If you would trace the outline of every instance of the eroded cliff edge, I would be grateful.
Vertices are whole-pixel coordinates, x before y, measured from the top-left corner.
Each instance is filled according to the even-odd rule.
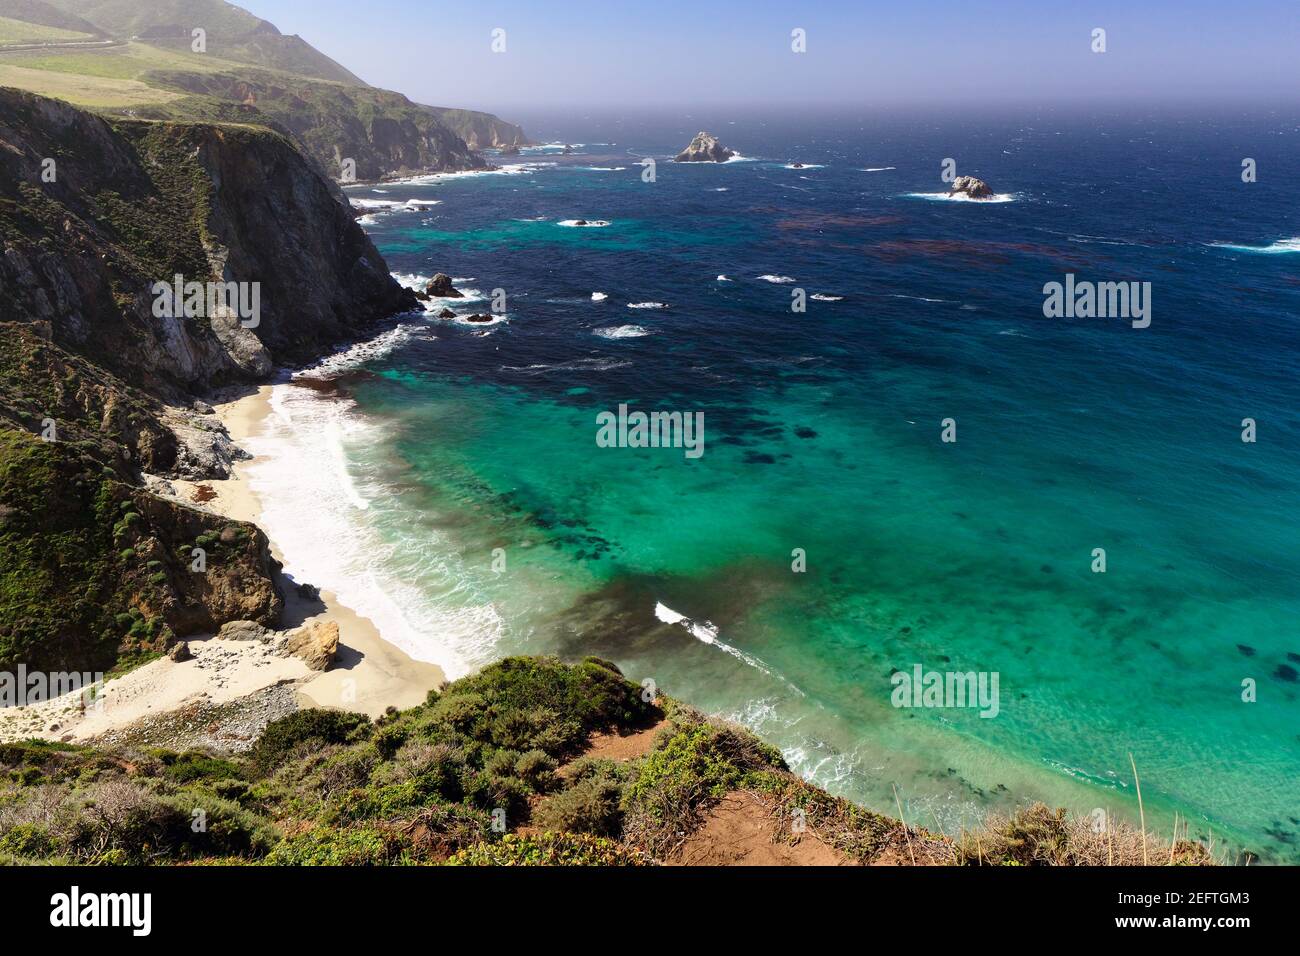
[[[264,128],[234,124],[111,121],[43,97],[0,88],[0,667],[106,668],[125,655],[164,649],[172,640],[240,618],[274,623],[282,609],[266,539],[258,529],[158,497],[144,488],[145,475],[220,476],[222,435],[192,409],[196,396],[216,386],[258,382],[279,366],[308,360],[392,315],[416,306],[353,217],[338,189],[282,135]],[[178,275],[187,283],[234,283],[258,290],[256,323],[228,310],[198,315],[157,315],[155,283],[174,283]],[[194,548],[204,549],[206,568],[192,571]]]

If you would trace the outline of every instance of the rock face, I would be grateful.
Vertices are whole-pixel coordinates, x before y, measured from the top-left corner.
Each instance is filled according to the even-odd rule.
[[[218,639],[237,641],[246,641],[263,640],[270,633],[269,629],[256,621],[246,620],[235,620],[228,622],[222,626],[217,634]]]
[[[337,651],[339,640],[339,630],[337,622],[315,620],[288,634],[284,649],[284,654],[300,657],[311,670],[325,671],[332,662]]]
[[[351,159],[357,180],[366,181],[418,172],[449,171],[488,168],[488,163],[476,150],[509,142],[528,143],[523,131],[488,114],[434,108],[415,103],[400,93],[360,85],[344,87],[254,70],[195,72],[169,69],[161,77],[169,88],[221,101],[222,119],[273,125],[286,132],[333,178],[342,179],[342,160]],[[139,112],[148,118],[163,118],[164,111],[145,108]]]
[[[442,298],[458,298],[463,297],[461,293],[453,287],[451,278],[444,273],[437,273],[426,283],[425,292],[429,297]]]
[[[950,195],[964,195],[974,199],[982,199],[991,198],[994,194],[992,188],[982,180],[968,176],[960,176],[950,186]]]
[[[62,102],[0,88],[0,315],[32,324],[43,337],[106,368],[129,383],[160,395],[177,397],[224,384],[259,380],[276,364],[309,360],[335,343],[354,336],[376,320],[414,306],[414,298],[391,278],[381,256],[343,203],[339,191],[281,135],[268,129],[232,125],[111,122]],[[217,309],[214,315],[157,315],[160,295],[154,284],[172,283],[179,274],[185,283],[240,283],[248,305],[257,282],[257,322]],[[57,180],[46,183],[41,174],[45,157],[57,157]]]
[[[706,131],[701,131],[694,138],[688,146],[675,157],[675,162],[724,162],[736,155],[733,151],[723,146],[716,137]]]

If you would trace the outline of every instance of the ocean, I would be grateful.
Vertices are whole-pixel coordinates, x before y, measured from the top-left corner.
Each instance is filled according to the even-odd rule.
[[[493,315],[490,324],[412,314],[277,388],[251,479],[290,574],[331,590],[407,651],[458,676],[508,652],[599,656],[698,708],[742,722],[782,749],[792,769],[839,795],[894,814],[895,788],[908,821],[947,832],[1034,801],[1137,819],[1136,764],[1148,825],[1168,836],[1175,815],[1217,848],[1271,862],[1300,862],[1300,522],[1299,233],[1291,172],[1300,130],[1296,116],[1097,115],[1039,110],[1018,115],[515,117],[548,146],[497,159],[502,170],[347,189],[394,274],[413,288],[444,271],[466,297],[430,305]],[[1044,285],[1070,282],[1149,282],[1149,326],[1115,318],[1046,318]],[[703,415],[703,451],[598,444],[598,416],[620,409]],[[996,709],[941,698],[900,707],[895,675],[995,675]],[[724,165],[669,162],[701,128],[742,154]],[[945,200],[944,160],[993,186],[993,203]],[[1243,159],[1254,159],[1257,181],[1243,182]]]

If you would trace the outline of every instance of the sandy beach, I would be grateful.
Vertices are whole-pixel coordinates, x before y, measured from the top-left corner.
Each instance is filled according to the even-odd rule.
[[[264,724],[296,707],[327,707],[363,712],[375,718],[389,707],[404,709],[423,702],[429,690],[442,684],[446,675],[437,665],[416,660],[383,639],[373,622],[341,604],[333,593],[321,587],[318,601],[299,597],[295,583],[282,577],[277,583],[286,603],[279,627],[281,634],[312,621],[337,623],[340,643],[333,662],[325,672],[313,671],[299,658],[279,656],[273,644],[252,640],[222,640],[210,635],[188,635],[192,659],[178,662],[162,657],[105,683],[93,706],[84,706],[80,692],[32,705],[0,709],[0,741],[35,737],[75,742],[94,740],[153,740],[147,728],[169,727],[160,737],[239,750],[251,742]],[[236,462],[230,479],[194,481],[166,479],[175,496],[190,506],[259,525],[260,501],[248,482],[247,471],[256,459]],[[270,385],[213,408],[236,445],[258,433],[270,412]],[[184,716],[210,731],[194,735],[174,730]],[[278,561],[284,558],[272,540],[272,552]]]
[[[359,711],[375,716],[392,706],[402,709],[423,702],[429,689],[440,685],[446,676],[438,665],[418,661],[383,639],[374,623],[341,604],[333,593],[322,587],[319,600],[326,606],[321,612],[317,602],[303,601],[290,583],[282,582],[285,609],[281,629],[290,629],[312,620],[333,621],[340,627],[340,647],[333,666],[299,689],[309,706],[336,707]],[[172,482],[183,496],[188,491],[192,500],[199,484],[207,486],[216,496],[204,504],[219,514],[260,525],[260,501],[248,483],[247,472],[256,459],[236,462],[230,480],[194,483]],[[269,399],[272,386],[264,385],[244,397],[214,407],[217,415],[236,444],[242,445],[261,428],[270,411]],[[270,542],[276,560],[284,560],[275,541]]]

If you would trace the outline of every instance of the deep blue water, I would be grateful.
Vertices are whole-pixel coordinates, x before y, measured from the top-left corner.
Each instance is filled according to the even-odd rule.
[[[467,290],[505,289],[507,321],[485,328],[439,320],[348,382],[359,415],[385,424],[381,439],[345,447],[355,479],[395,492],[369,518],[396,554],[369,568],[448,606],[492,611],[488,643],[458,639],[467,662],[514,650],[599,653],[700,707],[744,720],[784,748],[794,768],[848,796],[888,810],[898,783],[910,811],[954,828],[985,808],[1041,800],[1133,812],[1129,753],[1138,764],[1149,817],[1180,816],[1266,859],[1297,859],[1299,759],[1300,433],[1295,325],[1300,318],[1300,229],[1293,183],[1300,124],[1295,115],[1195,118],[1034,113],[1026,116],[520,118],[535,138],[579,144],[570,157],[550,148],[498,162],[531,164],[515,173],[350,189],[353,200],[440,199],[436,207],[378,212],[365,222],[395,274],[449,273]],[[623,402],[638,408],[705,412],[707,453],[694,463],[673,450],[597,449],[594,416]],[[892,708],[890,673],[916,665],[1001,674],[1000,716]],[[1045,319],[1042,287],[1069,272],[1081,280],[1151,282],[1152,322],[1145,330],[1118,319]],[[933,201],[945,157],[1012,200],[991,204]],[[723,165],[674,165],[666,160],[705,128],[748,159]],[[713,626],[714,644],[654,616],[658,603]],[[792,289],[842,298],[791,312]],[[513,555],[510,574],[487,568],[492,547]],[[1257,160],[1258,182],[1241,182],[1242,158]],[[641,158],[658,160],[656,182],[642,182]],[[944,418],[957,421],[957,442],[939,441]],[[1258,441],[1242,442],[1242,419],[1257,421]],[[794,548],[807,552],[808,572],[791,572]],[[1106,574],[1090,570],[1096,547],[1107,550]],[[599,229],[559,225],[578,218],[610,221]],[[1242,680],[1255,681],[1257,700],[1244,702]]]

